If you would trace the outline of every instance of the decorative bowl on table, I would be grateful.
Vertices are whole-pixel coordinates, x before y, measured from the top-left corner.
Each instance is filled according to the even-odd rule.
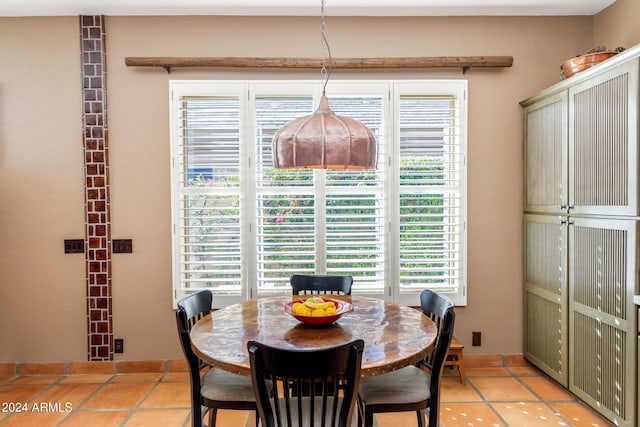
[[[325,325],[330,324],[336,321],[344,314],[353,310],[353,306],[350,302],[325,298],[313,297],[305,299],[300,299],[289,302],[284,306],[284,311],[305,324],[312,325]],[[323,302],[311,301],[308,300],[319,300]],[[305,306],[308,310],[300,307]],[[324,310],[323,314],[320,310]]]

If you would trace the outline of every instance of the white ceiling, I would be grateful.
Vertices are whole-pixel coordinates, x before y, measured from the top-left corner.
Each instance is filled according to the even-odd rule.
[[[320,11],[320,0],[0,0],[0,16],[119,15],[253,15],[276,16],[318,16]],[[326,0],[325,15],[342,16],[462,16],[485,15],[493,16],[542,15],[594,15],[611,4],[616,0]]]

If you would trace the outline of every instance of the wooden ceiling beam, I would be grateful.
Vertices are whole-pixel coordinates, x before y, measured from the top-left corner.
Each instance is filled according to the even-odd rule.
[[[169,73],[171,68],[184,67],[239,68],[275,68],[298,69],[321,69],[324,60],[316,58],[255,57],[125,57],[125,65],[131,67],[156,67],[163,68]],[[392,69],[429,68],[462,68],[464,73],[472,67],[491,68],[500,68],[511,67],[513,63],[513,56],[443,56],[439,57],[384,57],[362,58],[332,58],[333,69]]]

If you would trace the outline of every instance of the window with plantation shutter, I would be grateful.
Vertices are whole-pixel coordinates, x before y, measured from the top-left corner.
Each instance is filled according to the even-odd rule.
[[[466,304],[465,253],[465,177],[466,81],[403,81],[331,82],[326,93],[333,112],[360,120],[373,130],[378,142],[378,163],[375,171],[279,170],[273,168],[271,145],[274,133],[289,120],[313,113],[318,104],[321,89],[318,82],[249,82],[171,81],[171,116],[174,300],[198,289],[212,289],[217,306],[276,293],[290,293],[289,277],[294,273],[351,275],[355,278],[351,292],[415,305],[421,289],[429,288],[448,294],[458,304]]]
[[[463,271],[462,267],[464,218],[463,211],[463,155],[460,131],[460,109],[458,96],[448,95],[404,95],[399,98],[399,206],[399,284],[401,293],[419,289],[430,288],[444,293],[456,295],[461,285]]]

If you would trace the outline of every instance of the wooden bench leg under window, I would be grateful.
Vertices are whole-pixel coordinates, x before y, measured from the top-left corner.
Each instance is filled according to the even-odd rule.
[[[450,366],[452,367],[457,366],[461,384],[465,384],[465,377],[464,364],[463,353],[464,345],[454,336],[449,347],[448,355],[445,362],[445,366]]]

